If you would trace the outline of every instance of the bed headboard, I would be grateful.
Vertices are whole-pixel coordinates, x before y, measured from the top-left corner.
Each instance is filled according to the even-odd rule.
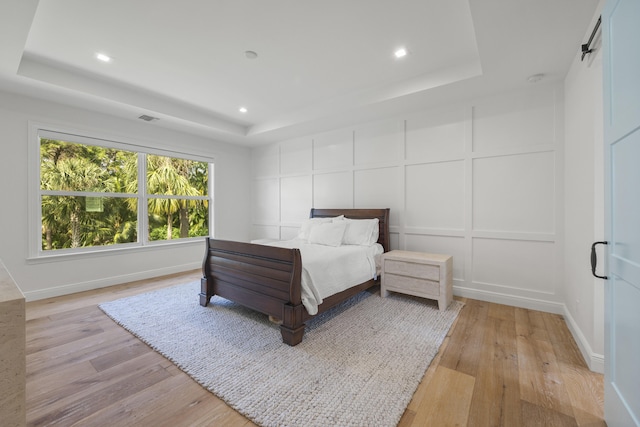
[[[310,212],[310,218],[327,217],[333,217],[343,215],[347,218],[356,219],[366,219],[379,218],[379,236],[378,241],[383,247],[385,252],[390,251],[389,222],[389,218],[390,208],[374,209],[324,209],[312,208]]]

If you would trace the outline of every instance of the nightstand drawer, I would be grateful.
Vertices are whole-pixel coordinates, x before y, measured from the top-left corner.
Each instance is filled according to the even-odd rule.
[[[440,281],[440,270],[438,266],[408,262],[390,259],[386,259],[384,265],[385,273],[389,273],[422,278],[435,281]]]
[[[434,281],[399,275],[388,273],[386,270],[383,279],[385,288],[389,288],[391,290],[404,290],[437,297],[440,295],[440,284],[438,281]]]

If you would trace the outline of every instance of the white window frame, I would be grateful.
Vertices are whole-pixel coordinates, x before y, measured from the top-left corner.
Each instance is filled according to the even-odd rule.
[[[151,147],[136,140],[126,141],[122,138],[100,135],[96,132],[71,129],[45,124],[29,123],[29,201],[28,205],[29,251],[28,259],[32,260],[100,253],[110,253],[136,249],[183,244],[203,241],[207,236],[152,241],[148,240],[148,213],[147,208],[149,198],[163,198],[197,200],[207,199],[209,205],[208,216],[209,236],[213,236],[214,204],[214,158],[204,155]],[[136,153],[138,157],[138,193],[134,196],[138,199],[137,224],[138,242],[122,243],[110,245],[50,250],[42,250],[42,195],[49,195],[52,191],[42,190],[40,184],[40,138],[59,140],[67,142],[122,150]],[[208,181],[207,196],[148,195],[146,187],[146,155],[155,155],[193,160],[208,163]],[[130,193],[91,192],[72,192],[54,191],[55,195],[132,198]]]

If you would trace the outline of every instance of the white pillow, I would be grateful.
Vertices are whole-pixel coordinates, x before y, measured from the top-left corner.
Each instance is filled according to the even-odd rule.
[[[310,232],[309,243],[318,244],[337,247],[341,245],[345,231],[347,225],[345,221],[337,221],[335,222],[321,223],[314,226]]]
[[[323,223],[329,223],[333,221],[340,220],[344,219],[344,214],[336,217],[324,217],[310,218],[306,220],[302,224],[299,232],[297,237],[308,242],[310,234],[312,228],[317,225]]]
[[[348,219],[344,221],[347,225],[343,239],[343,244],[348,245],[355,245],[370,246],[378,241],[379,233],[379,221],[378,217],[373,219],[360,220]]]
[[[317,225],[323,223],[330,223],[332,220],[332,218],[311,218],[304,221],[301,227],[297,238],[308,241],[310,234],[312,228]]]

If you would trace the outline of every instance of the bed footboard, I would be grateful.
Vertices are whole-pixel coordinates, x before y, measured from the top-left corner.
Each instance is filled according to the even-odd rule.
[[[306,311],[301,301],[301,288],[300,284],[302,267],[300,251],[296,249],[289,249],[241,242],[227,241],[208,238],[206,242],[206,249],[203,265],[203,276],[201,280],[200,305],[206,306],[213,295],[217,295],[263,313],[282,319],[281,330],[283,341],[290,345],[295,345],[302,341],[305,326],[304,319]]]

